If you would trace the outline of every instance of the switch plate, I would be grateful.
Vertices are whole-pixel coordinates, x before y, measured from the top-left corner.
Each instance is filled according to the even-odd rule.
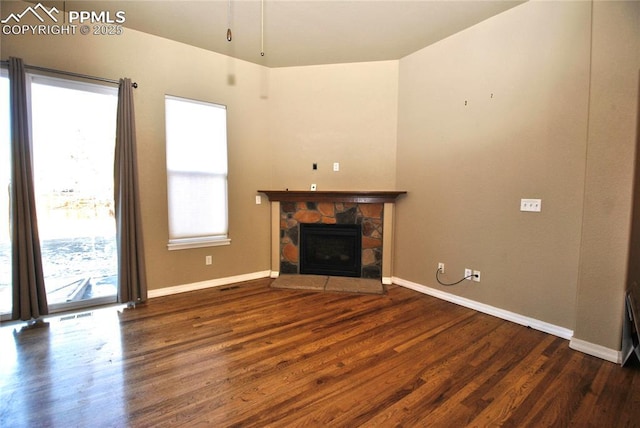
[[[471,281],[472,279],[472,274],[473,276],[472,269],[465,269],[464,278],[467,280]]]
[[[211,255],[207,255],[205,258],[205,264],[208,265],[212,265],[212,257]]]
[[[255,203],[257,204],[261,204],[261,197],[260,195],[256,195],[255,199]]]
[[[540,212],[541,210],[541,199],[521,199],[520,210],[520,211],[527,212]]]
[[[340,170],[340,166],[339,162],[334,162],[333,165],[333,170],[334,172],[338,172]]]

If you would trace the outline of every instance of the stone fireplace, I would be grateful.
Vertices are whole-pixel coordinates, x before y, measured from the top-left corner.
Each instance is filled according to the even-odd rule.
[[[301,253],[300,246],[300,225],[336,225],[340,226],[355,225],[360,229],[360,263],[358,274],[346,276],[381,279],[384,284],[391,284],[391,270],[393,210],[396,198],[407,192],[401,191],[279,191],[259,190],[268,196],[271,202],[272,224],[272,277],[277,277],[281,274],[294,274],[305,273],[300,270]]]
[[[280,273],[305,273],[300,271],[300,257],[299,232],[302,224],[318,224],[346,226],[351,225],[360,225],[361,254],[360,256],[361,264],[359,275],[348,275],[369,278],[381,278],[382,269],[383,204],[366,204],[335,202],[282,202],[280,212]]]

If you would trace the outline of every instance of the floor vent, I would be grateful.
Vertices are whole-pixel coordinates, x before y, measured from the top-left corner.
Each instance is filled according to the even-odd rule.
[[[60,321],[65,321],[75,319],[83,318],[92,316],[94,314],[91,312],[85,312],[87,313],[76,314],[65,316],[60,318]]]

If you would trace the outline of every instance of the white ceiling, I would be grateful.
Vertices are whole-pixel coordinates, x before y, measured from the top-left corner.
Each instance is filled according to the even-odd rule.
[[[526,0],[349,0],[263,0],[231,0],[231,27],[233,38],[231,42],[226,41],[229,0],[118,1],[86,0],[68,0],[64,2],[41,1],[45,4],[54,4],[61,10],[124,11],[126,18],[125,27],[181,42],[269,67],[279,67],[398,59],[520,4]],[[261,11],[264,5],[264,56],[261,56]]]

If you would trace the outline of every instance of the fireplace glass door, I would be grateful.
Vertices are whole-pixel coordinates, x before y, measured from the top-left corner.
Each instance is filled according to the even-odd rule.
[[[313,224],[302,223],[300,227],[300,273],[336,276],[361,277],[361,225]]]

